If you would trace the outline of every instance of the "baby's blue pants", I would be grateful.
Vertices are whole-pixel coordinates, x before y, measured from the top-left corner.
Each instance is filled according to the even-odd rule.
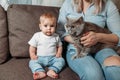
[[[44,71],[45,72],[44,68],[47,66],[49,70],[50,69],[53,70],[57,73],[61,71],[61,70],[65,64],[65,62],[63,58],[62,57],[58,58],[54,56],[44,56],[42,57],[38,57],[38,59],[36,60],[30,60],[29,65],[30,68],[33,73],[35,72]]]

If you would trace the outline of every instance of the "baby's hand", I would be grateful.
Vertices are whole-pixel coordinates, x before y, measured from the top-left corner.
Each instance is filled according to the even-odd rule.
[[[33,60],[36,60],[38,57],[35,55],[31,56],[32,61]]]
[[[76,49],[78,47],[77,44],[73,44]]]
[[[60,54],[56,54],[57,59],[58,58],[63,56]]]

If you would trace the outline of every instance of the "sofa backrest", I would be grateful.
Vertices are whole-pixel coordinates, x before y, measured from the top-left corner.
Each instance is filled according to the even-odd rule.
[[[4,62],[5,62],[6,58],[7,60],[8,51],[9,47],[8,49],[8,39],[7,35],[8,37],[7,26],[6,13],[2,7],[0,5],[0,64]]]
[[[51,12],[57,17],[58,17],[59,9],[58,7],[51,7],[43,6],[23,5],[18,5],[12,4],[14,5],[10,5],[7,11],[8,23],[9,39],[9,45],[10,53],[12,57],[29,57],[29,51],[28,53],[29,48],[28,50],[29,47],[28,42],[35,32],[39,31],[39,19],[40,15],[47,12]]]

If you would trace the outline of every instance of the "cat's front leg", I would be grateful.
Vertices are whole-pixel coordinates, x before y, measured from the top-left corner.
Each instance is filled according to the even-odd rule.
[[[81,53],[82,46],[77,44],[75,45],[76,49],[76,54],[72,56],[72,59],[80,58],[79,57],[80,54],[81,56],[80,52]]]
[[[73,55],[71,59],[73,60],[76,59],[78,54],[77,53]]]
[[[90,52],[91,49],[86,47],[83,47],[80,54],[82,54],[77,57],[82,57],[87,56]]]

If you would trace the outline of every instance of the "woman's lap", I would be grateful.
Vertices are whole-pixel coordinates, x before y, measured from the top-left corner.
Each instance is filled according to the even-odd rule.
[[[92,56],[86,56],[82,58],[74,59],[72,61],[72,57],[75,53],[75,50],[69,50],[67,53],[67,61],[70,68],[79,75],[81,80],[105,80],[103,74],[103,73],[99,65],[96,61]]]
[[[75,54],[75,50],[71,50],[67,51],[67,61],[70,68],[79,75],[81,80],[105,80],[103,75],[103,71],[104,72],[106,79],[107,80],[120,80],[120,75],[119,77],[120,70],[120,66],[104,66],[103,63],[105,59],[111,56],[118,56],[114,50],[107,48],[105,49],[104,49],[100,51],[97,53],[96,54],[94,57],[89,55],[82,58],[80,58],[72,60],[72,56]]]
[[[94,55],[96,56],[94,56],[97,61],[102,65],[103,65],[105,59],[112,56],[117,56],[116,52],[112,49],[108,48],[104,49],[103,49],[99,51],[99,52]]]
[[[120,71],[120,66],[114,66],[116,65],[112,66],[113,65],[109,66],[106,66],[103,64],[106,58],[108,58],[112,56],[118,56],[118,54],[113,50],[109,48],[105,48],[107,49],[104,49],[100,51],[95,55],[95,59],[99,62],[102,67],[103,70],[106,78],[106,80],[120,80],[120,75],[119,77]]]

